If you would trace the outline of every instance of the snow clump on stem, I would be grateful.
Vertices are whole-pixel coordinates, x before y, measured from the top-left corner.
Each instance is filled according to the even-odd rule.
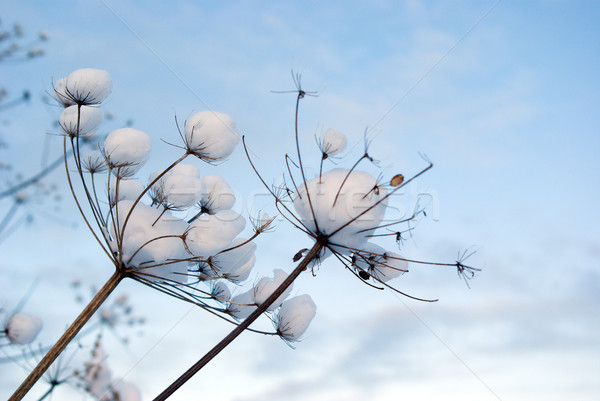
[[[316,306],[310,295],[304,294],[285,301],[281,306],[276,318],[276,323],[277,331],[282,338],[287,341],[298,341],[307,329],[316,314]]]
[[[66,77],[58,80],[54,85],[54,89],[57,100],[66,107],[73,104],[82,105],[91,105],[100,104],[110,93],[112,89],[112,80],[107,71],[90,68],[85,68],[74,71]]]
[[[5,328],[5,332],[8,339],[12,344],[24,345],[33,342],[41,330],[43,325],[41,319],[35,316],[23,313],[16,313],[7,321]]]
[[[115,130],[110,133],[104,143],[103,152],[110,168],[115,175],[119,177],[129,177],[135,174],[147,160],[151,149],[151,142],[149,136],[144,132],[131,128],[127,127]]]
[[[101,124],[103,120],[103,112],[99,107],[73,105],[64,109],[60,117],[59,122],[60,127],[67,136],[72,137],[81,136],[81,137],[93,135]]]
[[[260,279],[256,285],[254,286],[252,295],[254,302],[260,305],[279,287],[288,276],[282,269],[276,269],[273,273],[273,278],[264,277]],[[291,284],[267,309],[267,311],[273,311],[279,307],[288,296],[292,290],[293,286]]]
[[[318,144],[321,151],[323,155],[323,159],[330,157],[336,156],[345,150],[347,145],[347,140],[346,136],[342,133],[332,129],[328,129],[322,137],[318,139]]]
[[[200,158],[209,162],[218,161],[227,158],[233,151],[240,141],[240,137],[236,130],[233,118],[227,114],[213,111],[202,111],[195,114],[185,122],[185,141],[189,152]]]
[[[373,176],[366,172],[336,168],[310,180],[299,188],[293,201],[295,209],[302,222],[311,232],[329,236],[329,242],[333,245],[340,245],[345,248],[338,251],[345,253],[346,249],[358,249],[367,241],[369,233],[362,231],[368,228],[378,226],[384,217],[386,206],[386,190]]]

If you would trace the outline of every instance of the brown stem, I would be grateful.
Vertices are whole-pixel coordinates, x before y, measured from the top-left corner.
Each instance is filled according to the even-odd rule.
[[[276,301],[279,297],[308,266],[311,261],[318,255],[324,245],[321,241],[317,241],[304,258],[276,290],[253,312],[197,362],[154,399],[154,401],[164,401],[189,380],[203,367],[209,362],[233,341],[238,336],[266,311],[271,304]]]
[[[8,401],[17,401],[21,400],[46,371],[92,316],[124,277],[120,271],[116,271],[111,277],[82,311],[72,324],[38,364]]]

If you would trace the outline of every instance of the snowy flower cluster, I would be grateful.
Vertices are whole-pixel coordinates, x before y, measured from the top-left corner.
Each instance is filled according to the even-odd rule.
[[[341,159],[348,142],[346,135],[330,128],[316,139],[321,158],[317,174],[303,164],[298,125],[299,100],[314,93],[301,90],[300,75],[293,75],[297,89],[295,128],[296,156],[284,155],[288,173],[280,186],[270,187],[256,169],[244,141],[245,151],[252,168],[273,197],[277,213],[313,240],[313,246],[297,252],[292,260],[298,263],[290,273],[275,268],[272,277],[258,278],[249,289],[236,291],[248,280],[256,263],[256,237],[270,229],[274,219],[265,214],[251,220],[253,233],[246,233],[246,219],[232,209],[236,201],[234,192],[222,177],[202,174],[199,167],[185,161],[190,155],[210,164],[221,162],[232,154],[241,139],[232,117],[222,112],[202,111],[189,118],[180,134],[183,145],[172,145],[183,150],[184,154],[165,168],[154,172],[145,180],[140,174],[152,150],[150,135],[130,127],[113,130],[97,149],[84,155],[80,154],[80,142],[94,136],[102,121],[100,106],[112,89],[112,80],[106,71],[82,68],[57,81],[54,87],[56,98],[65,108],[59,120],[64,136],[67,177],[78,208],[97,241],[114,265],[116,271],[96,296],[104,300],[123,278],[130,278],[150,287],[203,308],[238,326],[156,399],[166,399],[265,312],[276,327],[273,333],[289,343],[301,339],[316,314],[316,305],[307,294],[290,297],[294,280],[309,268],[315,276],[316,268],[325,258],[336,259],[363,282],[377,289],[387,288],[414,299],[431,302],[436,301],[410,296],[388,283],[407,272],[409,262],[455,267],[460,277],[470,278],[478,269],[464,265],[465,254],[454,263],[440,263],[411,260],[374,242],[376,238],[395,238],[398,245],[423,210],[416,206],[412,216],[390,219],[386,212],[392,195],[434,166],[430,163],[407,180],[402,173],[385,180],[369,150],[369,141],[365,132],[364,152],[349,168],[337,167],[324,171],[325,162]],[[102,401],[139,399],[139,392],[133,386],[112,380],[99,340],[82,377],[88,392]],[[20,322],[20,331],[10,326],[5,332],[12,342],[30,343],[39,330],[37,321],[30,319],[27,323]],[[114,325],[117,320],[109,309],[101,312],[105,325]],[[67,150],[73,154],[73,161],[69,163]],[[72,185],[75,176],[80,186]]]
[[[344,134],[334,129],[328,129],[322,134],[315,137],[321,155],[320,166],[314,176],[308,175],[313,169],[303,164],[298,123],[300,101],[306,96],[314,96],[314,92],[307,92],[301,89],[300,75],[292,75],[297,89],[295,129],[296,157],[285,154],[287,172],[282,185],[271,188],[260,174],[247,153],[252,167],[274,199],[277,210],[287,221],[310,237],[314,242],[310,251],[306,247],[295,254],[294,261],[311,259],[305,266],[300,262],[302,268],[310,267],[315,275],[315,269],[323,260],[333,257],[365,283],[379,289],[387,288],[414,299],[431,302],[436,301],[411,296],[393,286],[390,281],[408,272],[409,262],[437,266],[455,267],[459,275],[466,279],[471,278],[478,269],[464,265],[461,256],[455,263],[442,263],[411,260],[394,251],[390,251],[390,243],[384,246],[375,243],[376,239],[393,238],[397,247],[401,245],[405,234],[412,231],[419,216],[427,214],[416,203],[413,215],[390,219],[388,211],[391,196],[403,189],[406,185],[432,168],[433,164],[424,157],[428,165],[408,179],[402,174],[395,174],[388,180],[384,180],[377,162],[369,153],[370,142],[366,132],[364,138],[364,150],[349,168],[337,167],[326,169],[326,160],[337,162],[346,150],[348,141]],[[306,307],[305,314],[310,317],[310,307]]]
[[[246,291],[235,291],[248,280],[256,263],[254,239],[269,228],[274,220],[265,214],[254,221],[252,235],[242,236],[247,224],[245,218],[233,210],[236,200],[234,192],[225,179],[217,175],[202,175],[200,168],[186,160],[191,155],[207,163],[221,161],[230,156],[240,141],[233,118],[225,113],[210,111],[196,113],[186,121],[182,137],[184,154],[166,168],[151,173],[147,179],[140,177],[141,169],[149,159],[153,147],[148,133],[130,127],[117,129],[109,133],[98,149],[80,156],[79,140],[96,132],[103,118],[100,104],[110,92],[112,82],[107,72],[83,68],[55,83],[56,98],[66,107],[59,119],[66,143],[71,143],[75,166],[84,189],[82,200],[74,193],[79,204],[87,203],[89,211],[83,214],[96,238],[121,274],[147,285],[215,312],[232,321],[240,321],[249,315],[275,291],[286,275],[282,270],[275,270],[273,279],[263,278]],[[290,292],[291,287],[267,308],[284,327],[277,327],[277,334],[290,341],[299,339],[314,314],[314,304],[285,301]],[[327,134],[337,150],[342,146],[339,134]],[[207,284],[208,289],[200,290],[199,283]],[[342,196],[340,205],[346,202]]]

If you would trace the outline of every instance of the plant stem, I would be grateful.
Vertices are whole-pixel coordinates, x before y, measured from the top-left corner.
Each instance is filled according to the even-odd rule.
[[[82,311],[61,337],[38,364],[8,401],[17,401],[21,400],[46,371],[97,310],[124,277],[121,272],[117,270]]]
[[[203,367],[225,348],[265,312],[272,303],[276,301],[279,297],[308,266],[311,261],[315,258],[324,246],[318,239],[308,253],[298,265],[275,291],[251,314],[198,361],[153,400],[156,401],[164,401],[189,380]]]

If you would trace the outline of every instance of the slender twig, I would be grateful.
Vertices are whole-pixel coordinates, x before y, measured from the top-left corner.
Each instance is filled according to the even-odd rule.
[[[300,101],[304,96],[305,92],[299,88],[298,94],[296,102],[295,113],[295,136],[298,159],[299,168],[301,173],[304,187],[311,212],[315,226],[316,233],[320,231],[313,206],[309,190],[307,186],[307,182],[302,161],[300,148],[299,141],[298,122],[299,118],[299,107]],[[298,195],[300,198],[300,194],[298,191]],[[298,83],[299,86],[299,80]]]
[[[99,238],[95,231],[92,227],[83,210],[74,189],[69,170],[66,146],[67,137],[65,135],[63,142],[63,148],[65,156],[64,159],[64,163],[66,174],[68,184],[74,200],[79,211],[84,221],[94,237],[108,257],[114,261],[113,256],[108,250]]]

